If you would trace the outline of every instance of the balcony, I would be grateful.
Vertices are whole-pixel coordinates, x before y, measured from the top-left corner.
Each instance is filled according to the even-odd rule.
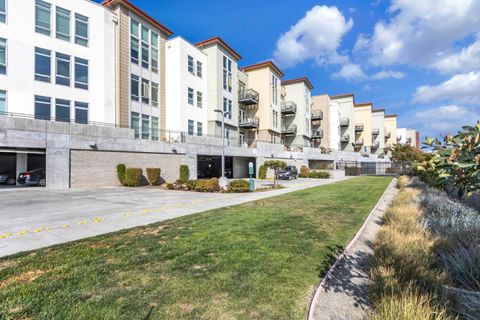
[[[364,140],[365,139],[361,138],[357,140],[356,139],[355,144],[357,146],[362,146],[364,144]]]
[[[316,111],[312,111],[311,117],[311,121],[318,121],[323,120],[323,112],[320,110],[314,110]]]
[[[293,124],[289,126],[283,126],[282,129],[282,134],[287,135],[296,135],[297,131],[297,126]]]
[[[343,135],[340,139],[340,142],[343,143],[348,143],[350,141],[350,137],[349,134],[347,134]]]
[[[239,127],[242,128],[251,129],[255,129],[259,127],[259,118],[257,117],[252,117],[248,118],[240,118],[239,121]]]
[[[375,129],[372,129],[372,136],[378,136],[380,132],[381,131],[377,128],[373,128]]]
[[[244,105],[257,105],[259,101],[259,93],[256,91],[252,89],[246,89],[239,91],[239,103],[243,104]]]
[[[341,118],[340,121],[340,127],[348,127],[349,125],[349,118]]]
[[[375,141],[372,146],[373,149],[378,149],[380,146],[380,142],[379,141]]]
[[[297,106],[295,102],[291,101],[286,101],[288,102],[282,102],[281,105],[281,110],[282,114],[287,115],[292,115],[296,114]]]
[[[364,125],[362,124],[357,124],[359,125],[355,125],[355,132],[363,132],[364,130]]]
[[[400,142],[402,138],[401,136],[397,136],[397,139],[396,137],[397,142]]]
[[[385,139],[390,139],[391,137],[391,132],[386,132],[385,135]]]
[[[410,137],[406,139],[406,143],[409,144],[413,143],[412,142],[412,138]]]
[[[313,139],[322,139],[323,137],[323,131],[322,129],[318,129],[318,130],[313,131],[311,137]]]

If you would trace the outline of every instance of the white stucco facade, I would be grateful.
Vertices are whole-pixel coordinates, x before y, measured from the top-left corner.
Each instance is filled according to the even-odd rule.
[[[207,55],[179,36],[166,42],[166,129],[169,130],[187,132],[192,129],[195,135],[207,134],[208,129],[208,91],[207,87],[208,79]],[[189,121],[193,124],[193,128],[189,127]]]
[[[336,151],[340,150],[340,123],[341,111],[339,103],[336,101],[330,101],[329,110],[329,124],[328,128],[330,132],[329,137],[329,145],[331,150]]]
[[[86,0],[67,1],[63,0],[44,0],[42,8],[37,8],[35,0],[6,0],[6,23],[0,23],[0,38],[5,42],[5,56],[6,74],[0,74],[0,90],[5,91],[6,101],[2,111],[33,116],[41,109],[43,118],[55,119],[62,116],[63,121],[80,121],[115,123],[115,72],[114,45],[115,15],[100,5]],[[45,104],[41,107],[35,107],[35,96],[45,97],[44,101],[50,101],[50,108]],[[86,38],[83,32],[76,33],[77,23],[81,24],[80,30],[86,30]],[[63,106],[57,109],[55,101],[63,99]],[[76,114],[76,105],[81,106],[84,111]],[[57,61],[58,56],[64,57],[60,68]],[[77,70],[77,62],[82,64],[81,72]],[[62,21],[63,30],[58,27],[59,21]],[[39,55],[40,50],[44,55],[38,60]],[[59,69],[64,71],[59,78]],[[80,81],[82,88],[76,87]],[[69,108],[64,104],[67,100],[69,104]],[[59,84],[60,77],[63,84]],[[35,22],[41,20],[42,24]]]
[[[283,125],[287,127],[294,125],[297,129],[296,135],[291,137],[286,135],[284,138],[284,144],[288,146],[297,146],[310,147],[311,143],[312,127],[311,122],[312,106],[311,89],[305,81],[298,81],[292,82],[286,81],[281,83],[285,88],[286,97],[285,98],[286,101],[292,101],[297,105],[296,113],[292,116],[287,116],[285,115],[282,117]]]
[[[397,134],[397,143],[402,144],[406,144],[407,138],[407,129],[405,128],[397,128],[396,132]]]

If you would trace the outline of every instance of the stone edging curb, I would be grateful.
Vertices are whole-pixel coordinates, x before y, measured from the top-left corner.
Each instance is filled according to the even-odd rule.
[[[347,246],[331,266],[325,275],[322,280],[315,289],[315,293],[313,297],[310,302],[307,315],[306,320],[315,320],[314,317],[315,306],[317,301],[320,294],[320,290],[326,282],[331,276],[333,272],[336,268],[339,261],[343,259],[347,252],[353,245],[358,239],[363,232],[365,228],[368,223],[384,197],[389,189],[394,186],[397,180],[398,179],[394,178],[387,187],[378,201],[365,220],[363,224],[352,239]]]

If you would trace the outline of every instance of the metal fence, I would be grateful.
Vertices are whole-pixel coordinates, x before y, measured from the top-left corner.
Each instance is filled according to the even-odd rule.
[[[410,162],[373,162],[351,161],[337,161],[337,170],[345,170],[345,175],[349,176],[372,175],[391,175],[395,176],[399,175],[410,174],[412,169]]]

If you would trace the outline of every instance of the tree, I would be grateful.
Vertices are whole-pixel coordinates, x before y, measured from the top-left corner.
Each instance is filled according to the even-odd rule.
[[[391,153],[391,159],[395,161],[421,162],[425,161],[427,159],[428,155],[422,151],[408,144],[396,144],[389,148],[389,150]]]
[[[278,171],[286,168],[287,164],[283,161],[279,160],[266,160],[263,165],[273,170],[274,170],[274,188],[278,187],[277,186]]]

